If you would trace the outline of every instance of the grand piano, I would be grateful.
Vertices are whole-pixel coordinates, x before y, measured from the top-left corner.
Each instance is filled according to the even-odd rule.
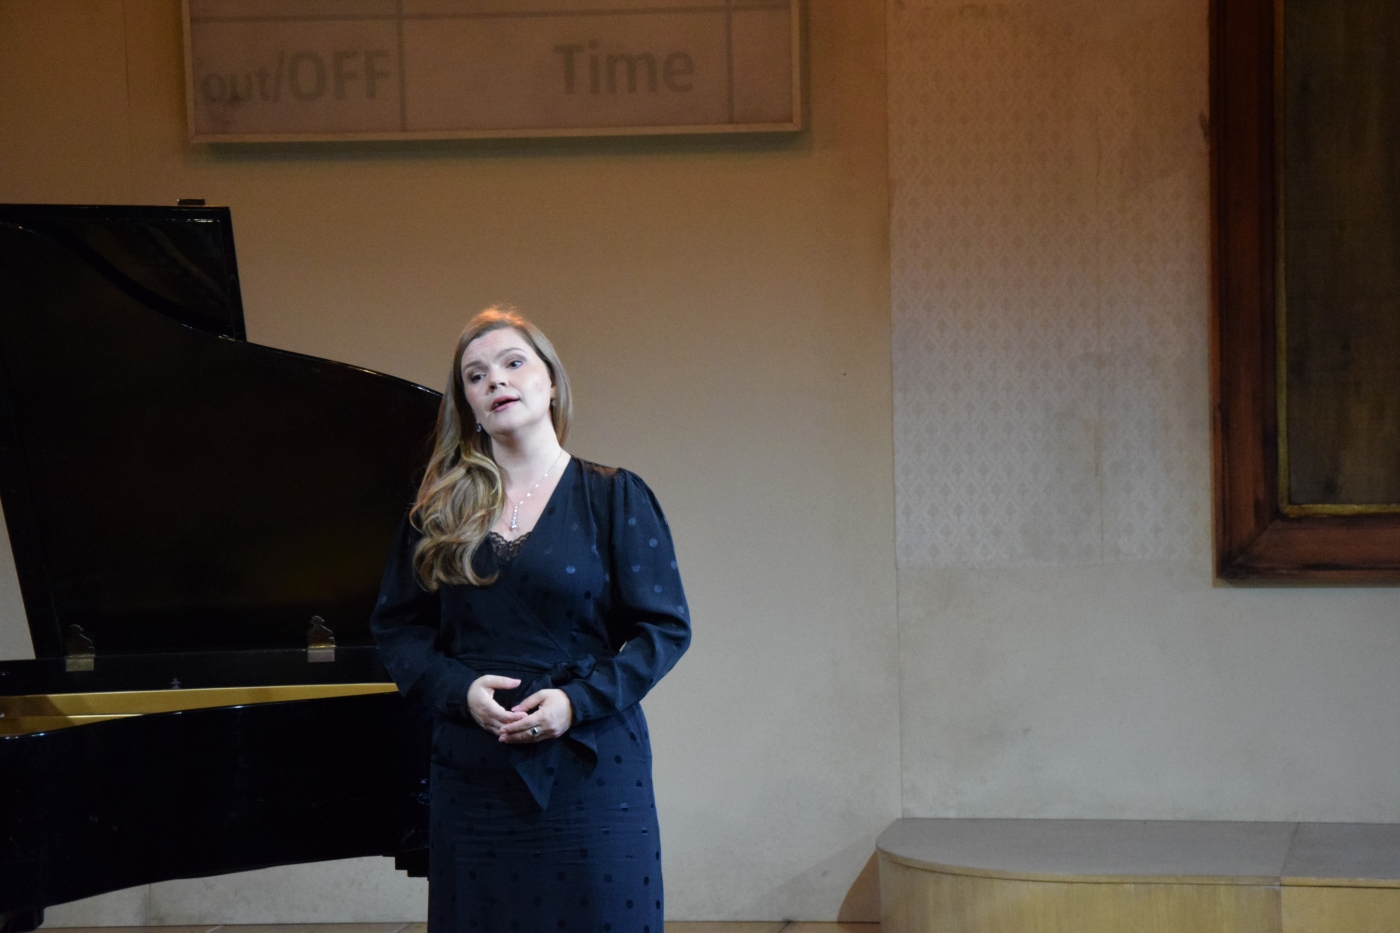
[[[440,396],[398,378],[247,342],[228,209],[0,205],[0,493],[35,658],[0,662],[0,933],[23,933],[41,924],[45,907],[140,884],[312,861],[386,854],[412,875],[426,871],[429,722],[422,708],[397,694],[378,658],[367,626],[387,548],[425,463]]]

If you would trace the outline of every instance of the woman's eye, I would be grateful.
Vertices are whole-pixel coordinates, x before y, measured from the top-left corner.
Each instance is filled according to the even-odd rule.
[[[482,377],[480,373],[470,373],[467,377],[467,382],[474,384],[480,381]]]
[[[523,365],[524,360],[518,358],[510,361],[506,364],[508,367],[515,368]]]

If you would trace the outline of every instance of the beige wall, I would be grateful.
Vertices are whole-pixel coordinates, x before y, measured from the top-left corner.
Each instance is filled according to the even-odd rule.
[[[1209,562],[1207,0],[1048,0],[979,4],[948,0],[904,0],[890,5],[892,265],[903,810],[909,816],[1085,817],[1373,821],[1400,821],[1400,589],[1214,588]]]
[[[795,138],[207,147],[184,143],[179,7],[175,0],[0,0],[0,201],[165,203],[192,196],[232,206],[250,340],[363,365],[436,386],[444,379],[452,339],[467,315],[489,302],[513,301],[534,315],[559,345],[577,389],[576,454],[638,470],[657,491],[673,524],[697,630],[693,650],[646,704],[653,728],[671,918],[820,919],[874,917],[871,859],[874,835],[899,813],[883,6],[872,0],[813,0],[809,10],[813,129]],[[374,859],[203,881],[161,884],[49,912],[49,924],[408,919],[423,915],[423,888]],[[11,658],[30,652],[12,582],[0,618],[0,649]]]
[[[852,0],[810,3],[813,131],[790,141],[713,140],[196,149],[180,143],[177,21],[171,2],[0,0],[0,198],[167,203],[191,195],[234,206],[252,339],[435,382],[462,314],[488,301],[515,300],[536,313],[566,352],[580,392],[579,454],[636,467],[658,490],[672,517],[700,632],[693,652],[652,699],[672,918],[778,918],[870,915],[869,886],[851,882],[870,854],[872,834],[894,816],[1159,817],[1400,821],[1399,590],[1231,589],[1210,584],[1207,367],[1206,0],[892,1],[886,124],[884,9]],[[421,891],[372,862],[155,886],[52,914],[55,921],[390,919],[421,909]],[[0,651],[26,651],[12,589],[8,604]]]

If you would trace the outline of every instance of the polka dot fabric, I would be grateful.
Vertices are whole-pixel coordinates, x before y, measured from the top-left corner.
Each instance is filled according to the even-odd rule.
[[[476,931],[661,933],[664,911],[659,839],[645,721],[638,705],[609,718],[597,730],[598,760],[591,768],[583,756],[562,756],[549,806],[542,811],[510,767],[508,749],[481,731],[442,721],[435,732],[432,780],[429,929],[434,933]]]
[[[634,474],[573,459],[527,541],[502,565],[491,547],[478,549],[476,570],[500,575],[489,587],[448,586],[431,595],[414,579],[410,556],[419,536],[407,521],[401,526],[371,625],[383,660],[403,692],[420,698],[435,711],[431,793],[429,933],[598,931],[602,933],[663,933],[664,897],[647,725],[638,701],[674,664],[690,642],[689,616],[668,527],[652,492]],[[564,737],[526,746],[506,746],[478,727],[465,712],[465,690],[475,678],[487,673],[518,677],[522,687],[496,694],[506,708],[543,686],[564,689],[575,709],[575,724]]]

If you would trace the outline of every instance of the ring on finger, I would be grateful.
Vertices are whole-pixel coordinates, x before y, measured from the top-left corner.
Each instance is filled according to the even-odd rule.
[[[531,728],[530,732],[531,732],[532,736],[539,737],[540,733],[538,726],[536,726]]]

